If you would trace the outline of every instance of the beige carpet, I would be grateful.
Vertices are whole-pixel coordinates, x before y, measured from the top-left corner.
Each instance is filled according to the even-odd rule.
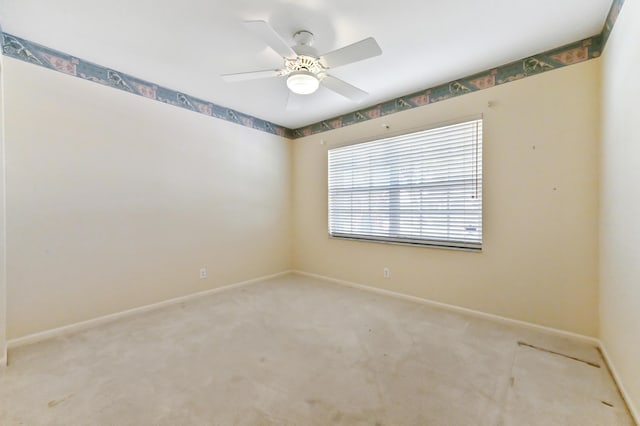
[[[437,309],[297,275],[291,275],[238,288],[71,335],[12,350],[8,369],[0,369],[0,424],[5,425],[506,425],[629,425],[633,424],[598,351],[589,345]]]

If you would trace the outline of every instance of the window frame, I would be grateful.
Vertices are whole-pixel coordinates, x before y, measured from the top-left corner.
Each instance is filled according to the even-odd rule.
[[[434,123],[427,126],[402,130],[397,132],[391,132],[373,137],[366,138],[341,144],[332,145],[327,151],[327,236],[331,239],[388,244],[416,247],[436,248],[481,253],[484,247],[484,190],[483,167],[485,135],[483,114],[476,114],[449,121]],[[330,182],[331,178],[330,161],[330,151],[336,149],[373,142],[377,142],[427,131],[470,122],[480,121],[482,130],[478,139],[479,147],[479,170],[475,176],[480,183],[480,239],[478,243],[472,243],[460,241],[429,239],[419,239],[373,236],[350,234],[331,233],[331,193]]]

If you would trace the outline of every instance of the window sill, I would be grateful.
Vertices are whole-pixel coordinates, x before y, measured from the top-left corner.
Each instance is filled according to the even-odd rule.
[[[483,247],[473,248],[475,247],[453,246],[429,243],[414,243],[399,241],[391,241],[375,239],[340,236],[335,236],[327,233],[329,239],[355,241],[369,243],[376,243],[394,245],[415,247],[420,248],[443,249],[456,251],[460,251],[478,253],[483,253]]]

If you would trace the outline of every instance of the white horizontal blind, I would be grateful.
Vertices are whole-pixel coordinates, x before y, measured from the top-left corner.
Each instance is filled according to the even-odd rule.
[[[394,137],[329,150],[329,232],[331,236],[360,239],[480,249],[482,242],[482,118],[461,123]]]

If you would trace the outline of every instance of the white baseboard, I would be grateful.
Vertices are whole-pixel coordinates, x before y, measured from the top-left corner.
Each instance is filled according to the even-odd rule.
[[[354,288],[356,288],[379,294],[432,306],[459,313],[503,323],[518,326],[535,330],[549,334],[557,335],[588,343],[598,347],[601,343],[597,338],[567,331],[501,316],[471,309],[414,296],[348,281],[297,270],[291,272],[302,275],[332,282]]]
[[[248,285],[261,281],[270,279],[291,273],[293,271],[287,270],[282,272],[252,279],[212,289],[202,291],[170,299],[164,301],[127,310],[60,327],[9,340],[7,343],[8,350],[14,348],[73,333],[91,328],[120,319],[159,309],[181,303],[213,294]]]
[[[619,375],[614,363],[609,355],[603,342],[601,340],[600,343],[599,348],[606,364],[615,382],[626,405],[631,416],[635,422],[636,425],[640,425],[640,413],[633,403]]]

